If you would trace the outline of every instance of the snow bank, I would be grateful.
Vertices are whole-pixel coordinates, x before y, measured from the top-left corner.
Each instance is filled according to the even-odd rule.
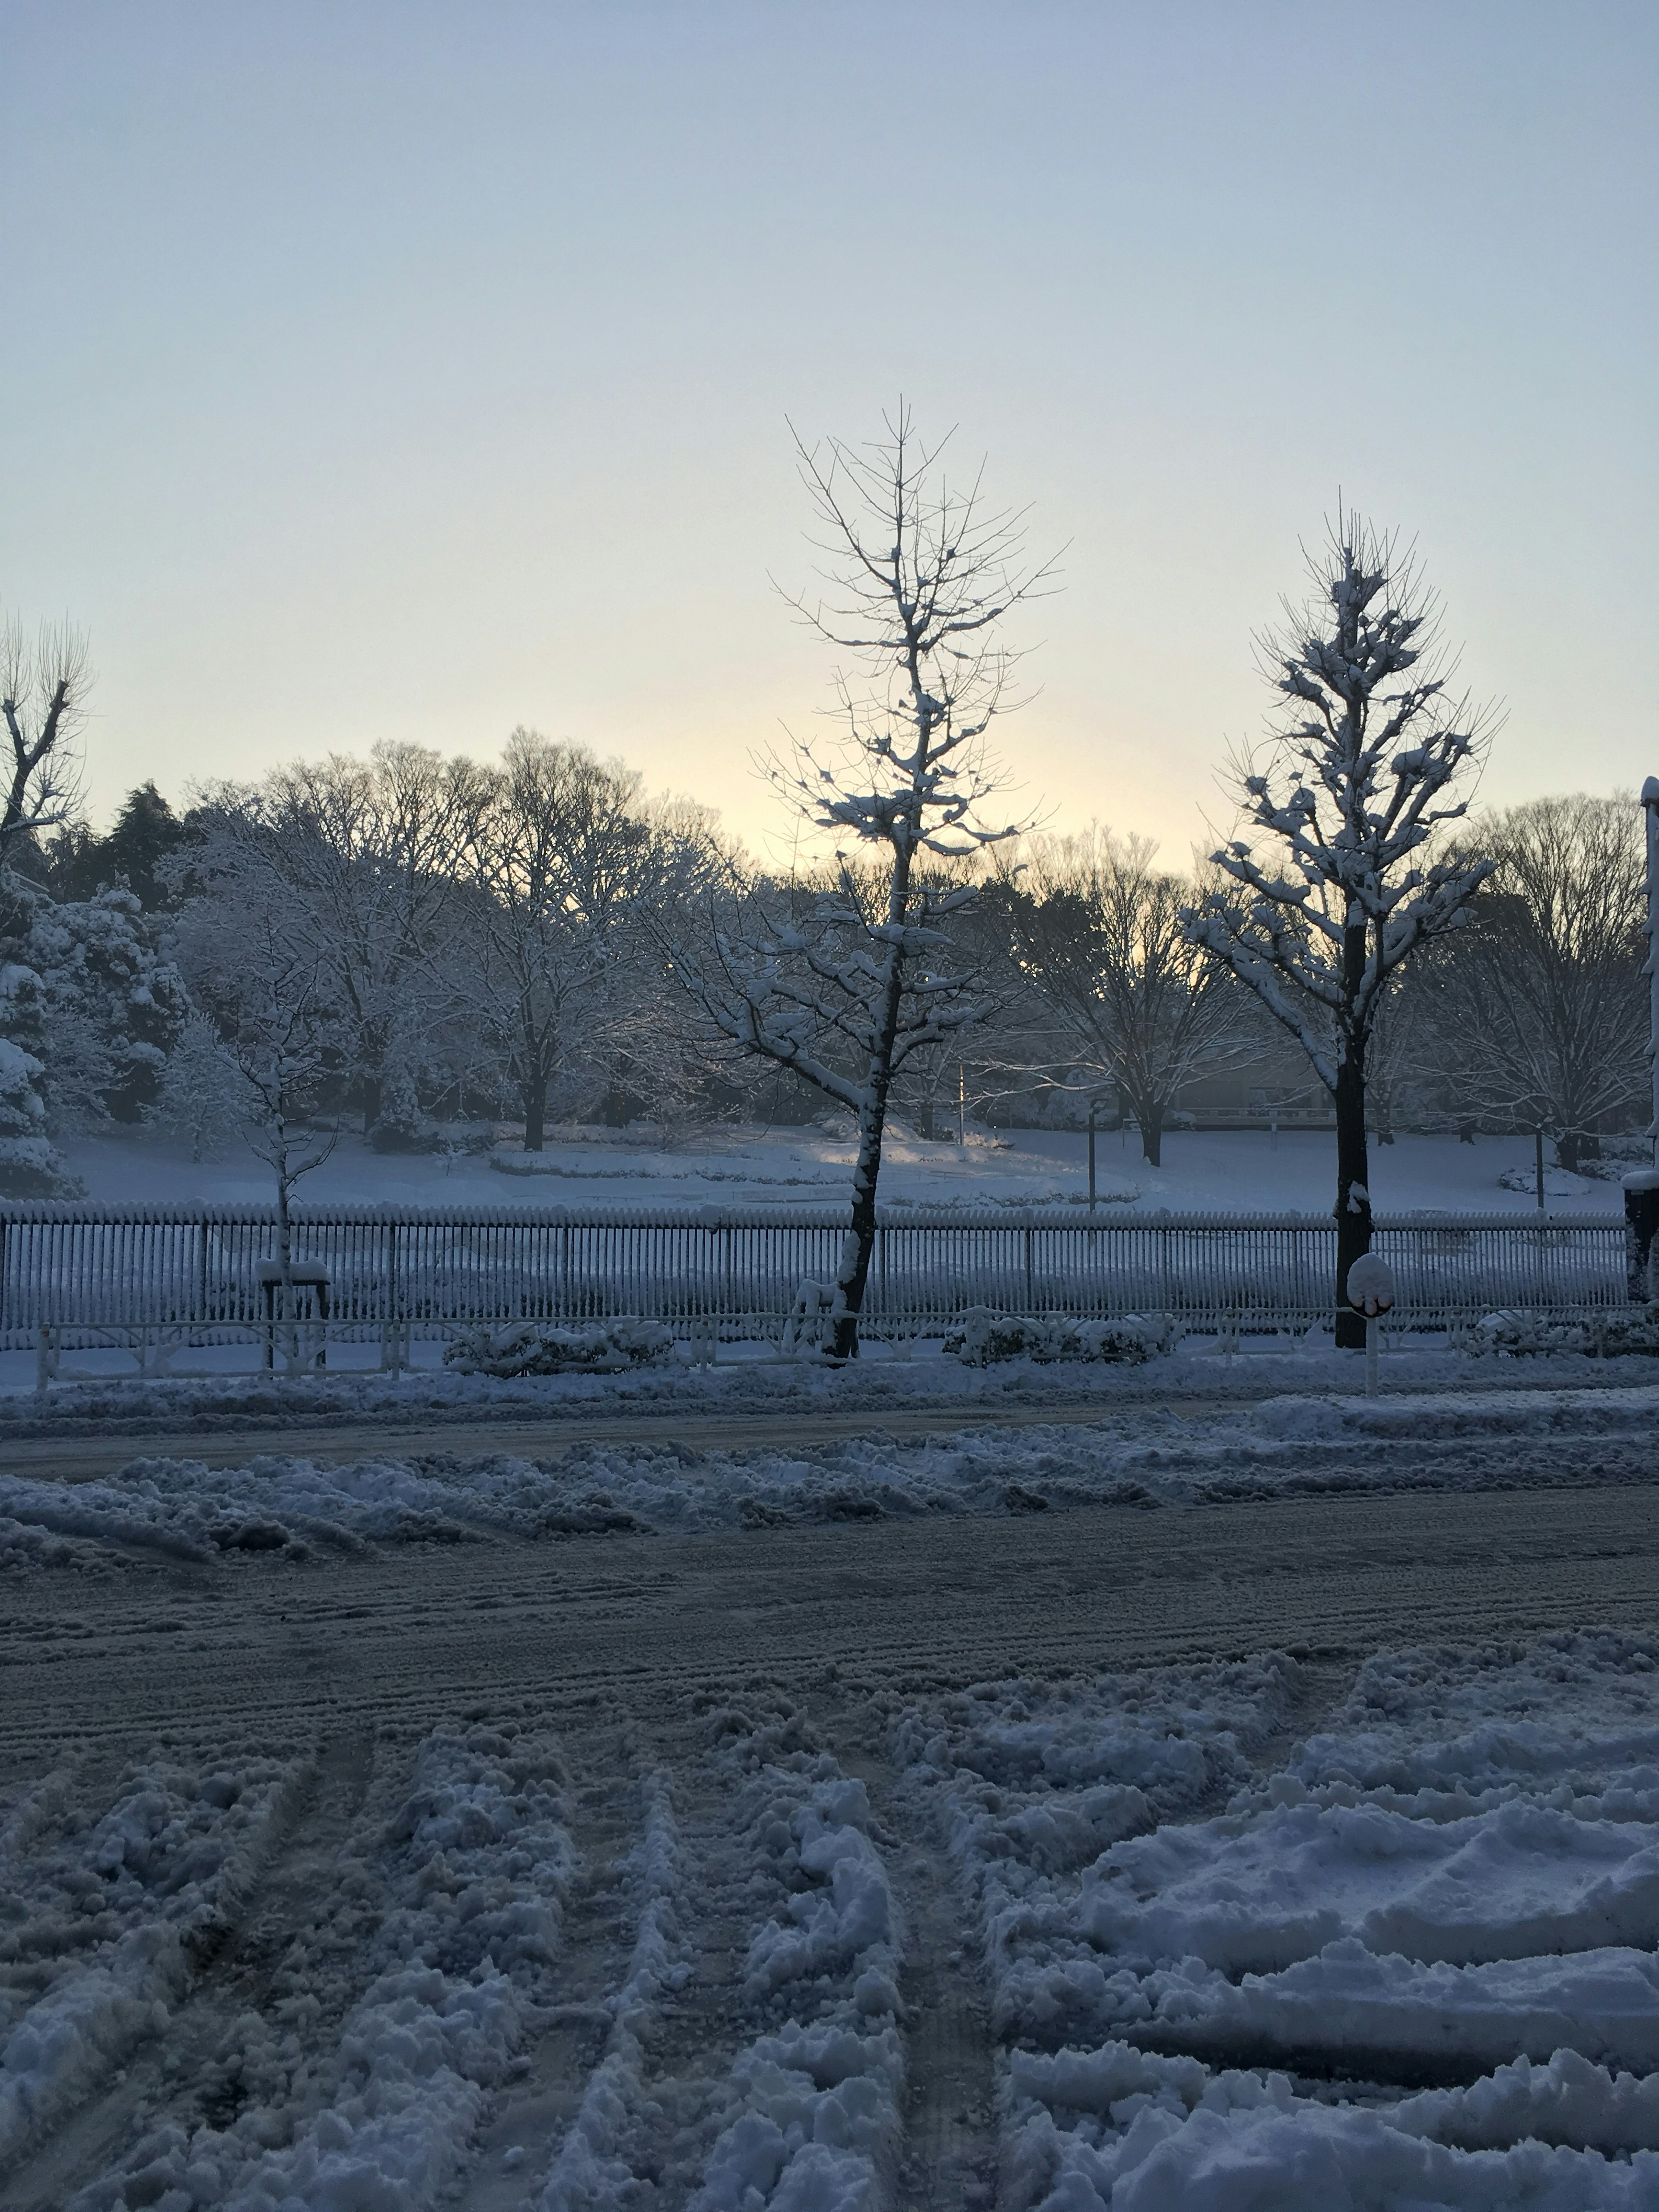
[[[1102,1425],[948,1430],[903,1442],[876,1434],[803,1446],[699,1452],[682,1444],[583,1443],[545,1462],[502,1455],[462,1465],[446,1454],[381,1456],[337,1465],[276,1453],[231,1469],[143,1456],[102,1480],[68,1485],[0,1474],[0,1569],[99,1568],[137,1550],[215,1565],[269,1559],[289,1562],[379,1543],[528,1540],[587,1534],[759,1528],[785,1523],[1041,1511],[1087,1505],[1195,1506],[1266,1498],[1588,1481],[1659,1480],[1650,1443],[1659,1419],[1659,1390],[1620,1389],[1346,1401],[1285,1399],[1224,1413],[1127,1412]],[[1516,1454],[1516,1439],[1547,1440],[1535,1462]]]
[[[302,1765],[256,1758],[198,1769],[167,1760],[131,1768],[102,1814],[87,1819],[68,1769],[49,1778],[13,1808],[0,1844],[0,1894],[7,1901],[0,1960],[24,1969],[0,1978],[0,2166],[14,2158],[94,2090],[165,2024],[192,1980],[192,1961],[213,1940],[256,1875],[305,1771]]]
[[[134,2212],[140,2204],[264,2212],[324,2206],[417,2212],[441,2201],[470,2158],[470,2138],[529,2026],[550,1998],[575,1859],[563,1821],[561,1764],[553,1741],[533,1729],[435,1730],[418,1752],[410,1791],[391,1817],[365,1820],[342,1852],[328,1912],[283,1957],[269,2010],[227,2022],[218,2075],[240,2109],[222,2126],[162,2124],[140,2140],[113,2172],[76,2198],[77,2212]]]

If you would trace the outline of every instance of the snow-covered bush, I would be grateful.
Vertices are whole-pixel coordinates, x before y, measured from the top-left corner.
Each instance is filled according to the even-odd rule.
[[[156,1096],[167,1060],[186,1019],[187,1002],[182,978],[158,946],[159,926],[129,890],[104,888],[87,901],[58,903],[31,896],[27,927],[16,941],[21,963],[9,996],[15,1004],[0,1028],[44,1062],[46,1103],[54,1127],[137,1121]],[[33,976],[39,1013],[31,1012],[23,976]],[[43,1024],[38,1045],[20,1026],[33,1018]]]
[[[1468,1348],[1477,1352],[1500,1352],[1516,1355],[1575,1352],[1607,1358],[1632,1353],[1659,1356],[1659,1303],[1610,1311],[1589,1319],[1554,1321],[1546,1315],[1519,1310],[1488,1314],[1472,1334]]]
[[[192,1012],[186,1018],[164,1068],[154,1098],[143,1110],[143,1121],[155,1130],[190,1141],[191,1160],[197,1162],[215,1156],[226,1143],[240,1135],[255,1105],[246,1081],[206,1016]]]
[[[527,1322],[495,1328],[485,1326],[468,1331],[445,1348],[445,1364],[465,1374],[482,1374],[503,1378],[574,1371],[610,1372],[662,1362],[669,1357],[674,1342],[672,1333],[661,1325],[629,1316],[578,1325]]]
[[[1112,1320],[1080,1321],[1056,1316],[1033,1317],[996,1316],[988,1308],[975,1308],[963,1314],[960,1325],[945,1334],[944,1350],[971,1365],[1024,1358],[1041,1363],[1064,1361],[1142,1362],[1163,1347],[1159,1330],[1137,1316]]]
[[[37,1199],[73,1198],[83,1195],[83,1186],[67,1173],[61,1157],[46,1136],[46,1111],[37,1087],[44,1069],[39,1059],[0,1036],[0,1197]]]

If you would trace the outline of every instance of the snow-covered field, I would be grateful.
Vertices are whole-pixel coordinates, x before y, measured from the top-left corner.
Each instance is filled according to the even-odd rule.
[[[701,1133],[666,1150],[623,1133],[587,1130],[533,1157],[511,1149],[484,1156],[379,1156],[356,1135],[343,1135],[329,1160],[300,1186],[302,1203],[379,1202],[427,1206],[555,1204],[580,1207],[721,1206],[825,1206],[847,1196],[854,1154],[851,1139],[813,1127],[802,1130],[743,1129]],[[1097,1196],[1111,1205],[1187,1212],[1329,1212],[1334,1191],[1334,1136],[1326,1132],[1174,1132],[1165,1135],[1163,1167],[1146,1166],[1133,1133],[1097,1135]],[[885,1204],[975,1206],[1073,1203],[1086,1199],[1086,1138],[1076,1133],[1012,1132],[998,1141],[971,1132],[969,1145],[926,1141],[895,1129],[885,1150],[882,1188]],[[1526,1211],[1533,1195],[1502,1183],[1532,1174],[1534,1151],[1528,1139],[1402,1136],[1393,1146],[1372,1146],[1370,1188],[1376,1210]],[[268,1204],[270,1178],[248,1155],[192,1163],[182,1149],[156,1139],[98,1139],[68,1144],[64,1155],[94,1200],[115,1204],[203,1200]],[[1617,1182],[1549,1170],[1546,1192],[1553,1210],[1616,1212],[1621,1202]]]

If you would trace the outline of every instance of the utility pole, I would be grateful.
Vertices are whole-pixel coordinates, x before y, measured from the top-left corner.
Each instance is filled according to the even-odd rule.
[[[1659,1300],[1659,1284],[1653,1279],[1656,1237],[1659,1229],[1659,776],[1648,777],[1640,793],[1645,820],[1647,927],[1650,950],[1646,969],[1650,987],[1650,1024],[1649,1048],[1652,1079],[1652,1117],[1647,1133],[1651,1143],[1653,1165],[1624,1178],[1628,1295],[1632,1303]]]

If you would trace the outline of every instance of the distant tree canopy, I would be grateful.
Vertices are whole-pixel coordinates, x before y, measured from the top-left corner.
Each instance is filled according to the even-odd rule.
[[[160,911],[170,903],[170,891],[157,872],[162,862],[190,840],[191,829],[179,819],[151,780],[129,792],[107,836],[98,836],[83,823],[68,824],[40,847],[36,872],[51,896],[61,901],[86,900],[101,889],[125,884],[147,911]]]

